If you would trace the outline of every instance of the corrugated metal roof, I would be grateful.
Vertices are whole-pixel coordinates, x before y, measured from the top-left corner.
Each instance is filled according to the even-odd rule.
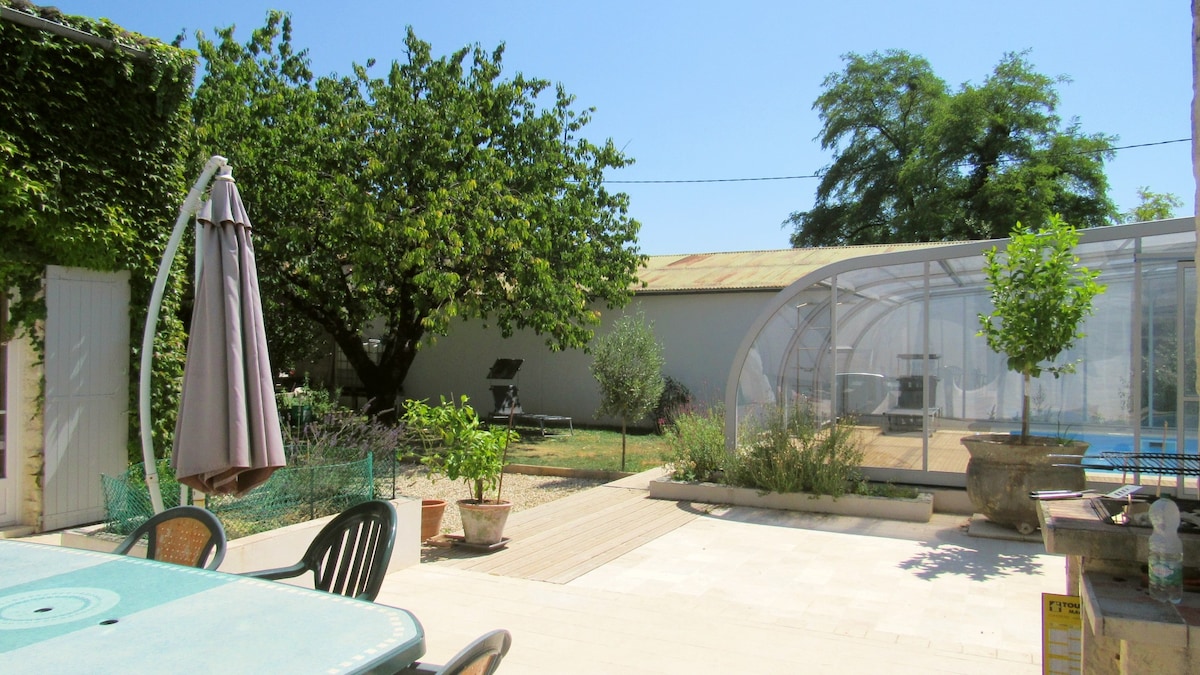
[[[646,283],[646,287],[635,289],[639,293],[692,292],[744,290],[779,290],[814,270],[832,263],[857,257],[939,246],[939,243],[917,243],[756,251],[677,255],[650,256],[646,264],[639,272],[639,278]]]

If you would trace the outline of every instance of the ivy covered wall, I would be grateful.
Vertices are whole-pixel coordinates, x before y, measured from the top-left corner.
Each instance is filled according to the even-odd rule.
[[[9,329],[42,345],[37,323],[46,313],[40,290],[46,265],[53,264],[105,271],[128,270],[131,274],[131,335],[141,336],[156,271],[191,178],[202,167],[189,167],[190,99],[197,54],[125,31],[109,21],[63,15],[53,8],[40,8],[19,0],[0,0],[0,7],[42,18],[104,39],[97,45],[0,18],[0,223],[0,291],[16,289]],[[165,296],[155,347],[152,403],[156,450],[169,449],[184,355],[185,335],[178,313],[186,272],[178,262]],[[140,340],[130,347],[130,455],[140,458],[140,433],[136,411]]]

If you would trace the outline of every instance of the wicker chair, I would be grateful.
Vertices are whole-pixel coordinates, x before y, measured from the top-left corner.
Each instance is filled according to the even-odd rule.
[[[223,560],[226,550],[226,535],[220,521],[209,511],[193,506],[179,506],[164,511],[153,516],[137,528],[113,551],[117,554],[127,555],[142,538],[147,538],[147,559],[212,570],[217,569]]]

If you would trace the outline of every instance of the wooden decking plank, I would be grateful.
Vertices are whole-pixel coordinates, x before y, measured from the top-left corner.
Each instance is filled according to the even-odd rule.
[[[589,557],[573,556],[540,570],[535,578],[552,583],[566,583],[659,537],[670,532],[695,519],[698,514],[677,511],[667,517],[659,517],[635,534],[629,533],[623,540],[619,538],[611,540],[607,546],[600,550],[593,551]]]
[[[660,508],[624,508],[609,514],[598,514],[573,521],[562,528],[552,537],[543,537],[536,541],[531,541],[526,554],[501,562],[490,571],[497,574],[513,574],[518,569],[523,570],[519,576],[539,574],[542,570],[562,565],[563,560],[579,561],[594,558],[607,550],[641,534],[646,528],[652,528],[655,521],[667,515],[667,510]],[[689,514],[688,520],[695,518],[695,514]]]
[[[583,571],[591,569],[659,535],[695,518],[695,514],[680,514],[677,510],[658,509],[649,512],[641,517],[623,518],[608,527],[593,529],[592,536],[563,539],[555,542],[552,548],[543,550],[544,555],[523,556],[493,571],[493,573],[505,573],[538,579],[547,579],[571,569],[583,567]]]
[[[682,502],[651,500],[645,488],[609,484],[588,490],[511,515],[505,533],[511,540],[507,547],[490,553],[483,553],[463,548],[447,549],[438,553],[440,564],[478,572],[565,583],[697,517],[702,510],[681,507]]]
[[[562,517],[554,525],[519,538],[510,533],[513,541],[505,551],[495,553],[479,560],[473,564],[464,564],[463,568],[474,568],[504,575],[515,566],[537,566],[537,560],[545,560],[548,549],[552,555],[555,550],[573,549],[590,546],[589,542],[600,541],[602,546],[608,531],[631,518],[639,518],[640,506],[646,499],[644,491],[641,497],[634,499],[627,499],[599,510],[575,512],[574,517]]]
[[[528,552],[492,569],[485,570],[490,573],[560,583],[564,583],[585,573],[695,518],[695,514],[689,514],[685,517],[676,516],[633,531],[628,529],[616,530],[618,534],[607,539],[595,541],[591,546],[582,548],[562,542],[551,548]]]
[[[868,467],[922,470],[923,439],[919,433],[895,434],[876,434],[860,433],[859,437],[863,440],[864,458],[863,466]],[[929,469],[935,471],[955,472],[964,473],[969,456],[959,439],[968,432],[944,430],[931,433],[929,447]]]
[[[626,500],[645,497],[646,491],[604,487],[586,491],[586,493],[597,493],[586,499],[576,499],[572,496],[530,509],[512,514],[509,521],[514,531],[544,528],[547,523],[553,523],[561,521],[565,514],[569,515],[599,510]]]
[[[553,541],[563,539],[581,528],[580,522],[587,522],[597,517],[609,517],[625,503],[640,501],[646,498],[646,491],[605,492],[600,500],[580,500],[576,504],[579,508],[567,510],[557,509],[548,518],[542,517],[535,519],[526,518],[524,523],[514,523],[513,527],[506,527],[506,534],[512,541],[506,549],[483,556],[476,554],[457,566],[465,568],[480,567],[493,567],[521,552],[536,548],[543,541]],[[540,506],[525,513],[531,513],[544,508]]]

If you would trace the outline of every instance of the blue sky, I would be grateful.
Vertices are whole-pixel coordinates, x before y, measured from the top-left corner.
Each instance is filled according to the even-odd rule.
[[[489,50],[505,42],[505,71],[561,82],[582,107],[597,108],[587,135],[597,141],[610,138],[637,162],[609,176],[612,181],[679,181],[815,175],[832,157],[819,146],[820,121],[811,107],[827,74],[842,69],[841,55],[898,48],[923,56],[949,85],[983,81],[1005,52],[1029,50],[1028,59],[1043,75],[1068,75],[1072,81],[1059,86],[1061,117],[1078,119],[1084,132],[1118,135],[1118,146],[1151,144],[1191,137],[1191,8],[1186,0],[1033,0],[997,2],[923,0],[849,0],[842,2],[679,2],[660,0],[456,2],[255,0],[220,3],[134,0],[58,0],[63,13],[108,18],[127,29],[167,41],[186,28],[185,46],[195,48],[194,31],[234,25],[243,41],[273,7],[293,14],[295,45],[308,49],[315,74],[348,73],[352,64],[374,58],[382,65],[403,57],[402,42],[407,24],[440,55],[476,43]],[[790,213],[812,207],[817,180],[805,179],[693,183],[611,184],[631,196],[631,214],[642,223],[639,245],[645,254],[666,254],[787,248],[790,229],[780,226]],[[1189,142],[1123,149],[1106,165],[1111,197],[1123,212],[1135,205],[1138,186],[1178,195],[1185,203],[1176,215],[1192,215],[1195,191]]]

